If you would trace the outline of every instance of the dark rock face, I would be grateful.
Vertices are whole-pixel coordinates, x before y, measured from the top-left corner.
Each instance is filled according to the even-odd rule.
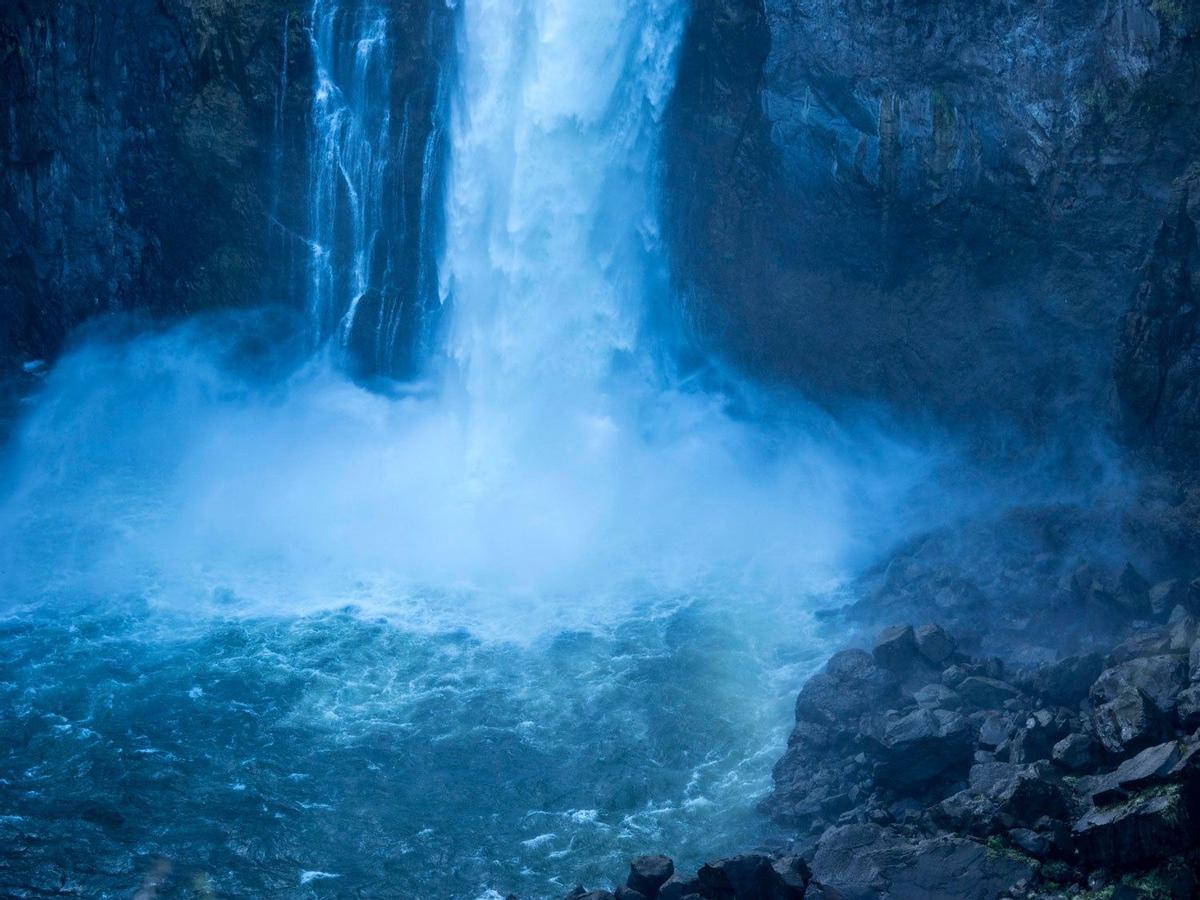
[[[1085,861],[1104,866],[1131,867],[1193,848],[1196,829],[1200,823],[1196,818],[1197,804],[1192,792],[1176,785],[1160,791],[1147,793],[1116,806],[1097,808],[1088,812],[1073,826],[1073,836],[1080,855]]]
[[[97,313],[134,309],[162,313],[268,302],[303,303],[292,276],[304,274],[313,60],[309,32],[311,0],[121,0],[13,0],[0,5],[0,308],[0,381],[20,376],[24,362],[52,357],[70,328]],[[431,121],[438,68],[451,15],[443,4],[404,0],[390,4],[399,47],[394,96],[410,106],[411,131],[405,176],[421,184],[422,156]]]
[[[1116,329],[1137,283],[1139,265],[1168,206],[1171,185],[1200,154],[1200,103],[1193,49],[1200,18],[1193,5],[1146,0],[1045,6],[965,1],[901,6],[827,0],[707,0],[696,5],[667,134],[668,228],[673,235],[678,276],[699,329],[751,369],[807,386],[814,394],[882,397],[950,421],[1016,421],[1027,429],[1049,428],[1067,407],[1101,408]],[[1151,389],[1163,377],[1150,373],[1126,394],[1147,396],[1140,410],[1187,408],[1187,362],[1159,361],[1154,327],[1129,332],[1153,371],[1172,371],[1172,395],[1158,405]],[[1175,280],[1172,299],[1147,315],[1178,331],[1159,308],[1182,307]]]
[[[658,896],[660,888],[674,873],[674,864],[668,857],[657,855],[639,857],[632,862],[630,872],[626,884],[628,888],[639,893],[648,898],[653,898]]]
[[[626,890],[652,872],[642,895],[670,900],[752,900],[859,898],[954,898],[1056,900],[1070,896],[1193,898],[1200,884],[1200,856],[1194,840],[1200,824],[1200,732],[1180,731],[1184,698],[1200,684],[1188,684],[1187,653],[1162,650],[1192,640],[1196,627],[1181,607],[1165,625],[1135,627],[1111,652],[1077,656],[1027,670],[1011,670],[998,660],[977,660],[955,649],[960,643],[938,627],[889,626],[873,641],[874,652],[842,650],[804,685],[797,703],[795,729],[774,773],[775,786],[762,809],[794,829],[795,841],[779,854],[749,853],[708,862],[693,876],[675,872],[664,856],[635,860]],[[1154,730],[1113,741],[1104,711],[1132,694],[1154,718]],[[938,652],[921,649],[933,633],[938,635]],[[942,671],[931,665],[941,655]]]
[[[1200,438],[1200,335],[1197,331],[1200,290],[1200,165],[1195,165],[1177,182],[1174,194],[1168,202],[1167,214],[1142,269],[1133,305],[1122,320],[1115,369],[1115,382],[1125,424],[1133,438],[1156,445],[1176,468],[1195,469],[1195,449]]]
[[[907,838],[892,830],[872,825],[851,825],[831,830],[822,838],[813,860],[814,879],[831,886],[844,898],[927,898],[931,900],[991,900],[1032,874],[1032,867],[1026,862],[1005,855],[989,855],[986,848],[977,842],[946,836],[921,839]]]
[[[0,363],[51,355],[71,325],[98,312],[152,305],[175,310],[261,301],[268,237],[268,213],[277,203],[296,212],[296,183],[283,175],[303,170],[304,125],[311,82],[301,0],[272,0],[254,5],[192,0],[122,2],[13,0],[0,9],[0,131],[0,295],[6,313],[0,326]]]

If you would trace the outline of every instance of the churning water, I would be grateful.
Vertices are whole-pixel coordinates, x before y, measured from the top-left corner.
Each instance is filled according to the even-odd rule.
[[[619,875],[630,855],[659,849],[693,865],[705,855],[748,847],[770,835],[752,809],[782,744],[798,679],[820,654],[809,612],[860,551],[895,494],[921,474],[916,458],[880,441],[852,440],[807,411],[730,417],[725,398],[689,390],[659,373],[645,317],[666,291],[657,219],[656,148],[684,18],[683,0],[463,0],[459,15],[440,273],[445,329],[425,383],[367,391],[306,350],[306,328],[335,338],[382,267],[373,244],[390,221],[376,179],[389,162],[375,152],[395,123],[387,92],[373,89],[387,5],[355,4],[354,27],[337,28],[339,4],[318,0],[313,15],[320,70],[315,101],[330,130],[316,144],[314,225],[318,255],[305,325],[271,314],[196,318],[168,332],[92,336],[52,371],[7,455],[0,519],[0,794],[1,888],[74,886],[88,895],[126,896],[144,880],[162,895],[478,897],[490,890],[544,898]],[[335,238],[328,179],[342,178],[357,203]]]

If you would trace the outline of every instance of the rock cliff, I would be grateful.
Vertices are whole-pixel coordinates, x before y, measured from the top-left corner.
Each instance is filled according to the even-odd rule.
[[[1114,344],[1160,222],[1172,213],[1172,184],[1200,154],[1200,10],[1193,4],[1156,0],[1017,2],[882,3],[875,0],[702,0],[696,5],[667,136],[667,192],[677,277],[696,329],[746,369],[804,387],[818,397],[863,397],[891,401],[921,419],[1038,436],[1061,426],[1064,419],[1106,425]]]

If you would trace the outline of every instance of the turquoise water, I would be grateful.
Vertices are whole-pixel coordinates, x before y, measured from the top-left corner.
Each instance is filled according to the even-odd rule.
[[[626,620],[605,628],[549,634],[528,644],[480,641],[463,632],[421,633],[349,610],[295,618],[184,618],[132,602],[111,608],[11,615],[0,627],[0,844],[0,889],[19,896],[20,889],[64,884],[87,896],[129,897],[146,879],[163,881],[158,896],[306,896],[481,897],[491,890],[531,898],[560,896],[578,881],[598,885],[620,876],[632,854],[665,850],[686,864],[772,838],[771,828],[753,809],[785,738],[795,687],[817,656],[802,615],[781,629],[777,620],[748,606],[678,598],[640,606]]]

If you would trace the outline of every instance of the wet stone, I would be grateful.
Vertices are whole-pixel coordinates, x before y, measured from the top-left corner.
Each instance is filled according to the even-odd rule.
[[[957,648],[957,643],[946,631],[936,624],[926,624],[916,629],[915,636],[918,652],[930,665],[941,666],[952,656]]]
[[[1052,749],[1051,758],[1054,762],[1069,772],[1078,772],[1085,771],[1093,765],[1095,754],[1094,741],[1090,736],[1080,733],[1072,733],[1055,744]]]
[[[895,625],[884,630],[877,638],[873,650],[874,659],[880,666],[895,672],[903,672],[910,668],[918,657],[918,647],[914,630],[911,625]]]
[[[674,874],[674,862],[664,855],[649,855],[639,857],[633,860],[626,883],[629,888],[639,892],[650,900],[654,900],[663,884]]]

